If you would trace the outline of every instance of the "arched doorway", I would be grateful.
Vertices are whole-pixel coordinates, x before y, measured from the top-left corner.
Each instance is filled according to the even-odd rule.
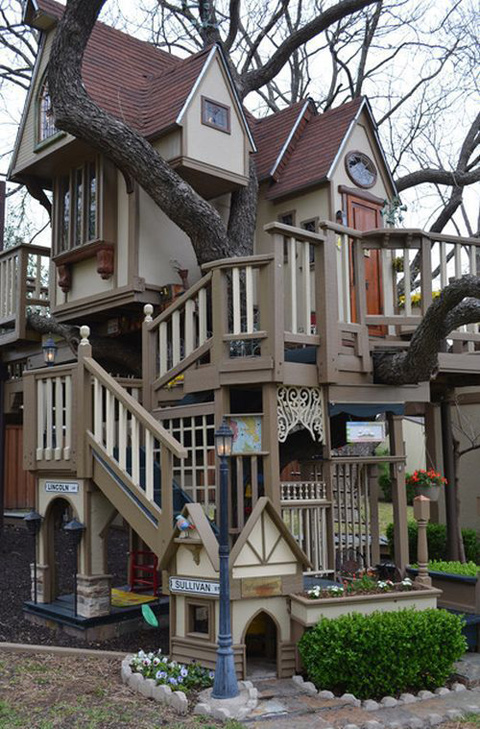
[[[277,676],[277,656],[278,634],[276,622],[266,611],[261,611],[253,617],[246,630],[244,640],[246,648],[246,670],[248,678],[260,678],[273,677]]]
[[[51,601],[56,600],[59,596],[73,593],[74,585],[74,575],[76,562],[74,549],[68,534],[64,531],[64,526],[73,518],[74,514],[71,504],[65,498],[56,498],[49,504],[45,525],[47,536],[47,562],[50,568],[51,590]]]

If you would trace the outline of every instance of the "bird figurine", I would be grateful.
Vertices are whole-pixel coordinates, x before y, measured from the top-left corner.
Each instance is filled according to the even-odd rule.
[[[187,519],[182,515],[178,515],[176,518],[176,525],[180,531],[180,538],[187,538],[189,530],[194,530],[195,528],[193,524]]]

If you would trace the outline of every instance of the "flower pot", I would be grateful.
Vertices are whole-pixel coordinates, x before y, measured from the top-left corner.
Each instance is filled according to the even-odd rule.
[[[439,485],[425,486],[417,485],[415,488],[417,496],[424,496],[428,498],[432,501],[438,501],[439,496],[441,488]]]

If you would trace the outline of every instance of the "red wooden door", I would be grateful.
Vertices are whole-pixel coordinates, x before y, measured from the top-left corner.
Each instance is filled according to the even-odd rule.
[[[365,257],[366,314],[374,315],[383,314],[383,295],[381,261],[381,253],[377,250],[372,250]],[[347,201],[347,223],[350,227],[362,231],[378,228],[382,226],[382,221],[380,213],[380,205],[373,202],[366,201],[349,195]],[[353,258],[351,254],[350,259],[350,281],[352,321],[357,321],[355,288],[358,283],[357,277],[354,271]],[[385,334],[385,327],[379,326],[369,326],[369,334],[375,336],[381,336]]]
[[[9,509],[15,509],[26,508],[35,506],[35,477],[29,472],[23,470],[23,427],[20,425],[6,425],[5,430],[5,467],[4,471],[5,485],[5,499],[4,508]]]

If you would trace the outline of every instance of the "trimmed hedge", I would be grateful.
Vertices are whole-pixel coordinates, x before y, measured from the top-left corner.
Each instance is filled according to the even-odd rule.
[[[447,540],[446,525],[441,524],[427,523],[427,538],[429,559],[434,560],[443,561],[447,560]],[[478,563],[480,562],[480,542],[474,529],[462,529],[462,533],[465,550],[466,560]],[[417,522],[411,519],[408,524],[409,558],[410,563],[417,563]],[[386,534],[388,541],[389,549],[392,559],[394,556],[394,538],[393,540],[394,529],[392,523],[387,526]]]
[[[308,677],[319,689],[333,691],[337,696],[349,691],[360,699],[375,698],[424,689],[432,690],[443,684],[452,672],[454,662],[462,656],[466,649],[466,642],[461,633],[463,619],[444,610],[430,609],[419,611],[413,608],[395,612],[378,612],[368,615],[354,613],[334,619],[323,618],[315,627],[304,633],[299,643],[299,651]]]
[[[383,500],[386,502],[392,502],[392,486],[391,477],[389,472],[383,472],[379,477],[379,485],[383,493]],[[406,489],[407,505],[413,505],[413,500],[416,495],[416,490],[414,484],[406,484]]]

